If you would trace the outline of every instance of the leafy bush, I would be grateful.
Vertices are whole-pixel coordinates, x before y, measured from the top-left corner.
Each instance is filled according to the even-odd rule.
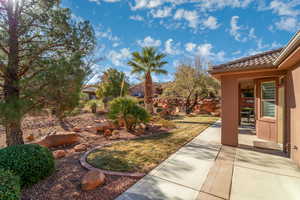
[[[54,172],[55,168],[55,164],[53,156],[50,150],[44,147],[42,147],[36,144],[27,144],[23,145],[19,145],[7,147],[0,150],[0,167],[7,170],[11,170],[13,172],[21,178],[21,186],[28,186],[38,182],[40,180],[50,175]]]
[[[20,180],[20,178],[12,173],[11,171],[0,169],[0,199],[3,200],[19,200],[21,195]]]
[[[97,111],[97,103],[94,103],[90,106],[92,113],[96,113]]]
[[[149,121],[150,120],[150,116],[148,112],[142,107],[138,105],[137,100],[136,102],[133,98],[125,97],[120,97],[115,99],[110,103],[110,105],[109,118],[117,121],[122,120],[124,121],[126,130],[130,131],[134,130],[137,125],[141,123],[145,123]]]
[[[93,111],[98,110],[104,109],[103,108],[103,103],[102,101],[98,99],[93,99],[95,100],[89,100],[86,104],[85,106],[86,108],[87,109],[93,112]]]

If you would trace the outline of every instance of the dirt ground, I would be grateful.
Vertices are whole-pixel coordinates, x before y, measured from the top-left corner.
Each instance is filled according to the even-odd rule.
[[[41,138],[54,131],[66,131],[61,128],[59,121],[54,117],[49,116],[45,115],[46,116],[27,116],[23,121],[22,125],[23,135],[24,140],[25,138],[25,143],[28,142],[26,139],[30,134],[33,134],[35,139],[33,142],[39,141]],[[103,116],[90,113],[82,113],[84,114],[80,114],[73,117],[68,117],[66,121],[70,125],[70,129],[71,129],[75,127],[84,127],[91,126],[97,124],[94,120],[100,119],[104,117]],[[4,128],[0,126],[0,148],[6,147],[5,142],[5,130]]]
[[[107,175],[105,185],[93,191],[87,192],[82,191],[80,187],[80,180],[87,171],[79,164],[79,159],[84,152],[76,152],[72,149],[75,145],[71,146],[68,146],[56,148],[51,148],[52,151],[62,149],[68,151],[67,156],[56,161],[56,172],[51,176],[29,188],[22,189],[22,200],[93,200],[113,200],[138,180],[139,179],[119,176],[111,176]],[[25,118],[22,125],[23,129],[24,138],[33,133],[35,140],[31,142],[37,142],[43,137],[52,132],[57,132],[64,131],[60,126],[59,122],[55,118],[46,116],[41,116],[37,117],[29,117]],[[83,131],[78,133],[81,137],[81,143],[88,143],[90,149],[96,146],[120,140],[133,139],[139,137],[124,131],[120,131],[120,138],[116,140],[108,140],[102,135],[89,132]],[[89,113],[81,114],[74,117],[69,117],[66,121],[70,128],[70,132],[74,127],[83,129],[89,126],[97,125],[97,121],[105,118],[106,116]],[[146,135],[157,134],[166,130],[155,127],[151,127],[145,134]],[[0,127],[0,148],[5,147],[4,127]]]

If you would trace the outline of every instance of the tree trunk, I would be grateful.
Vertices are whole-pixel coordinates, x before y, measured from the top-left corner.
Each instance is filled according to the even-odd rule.
[[[152,82],[151,72],[149,70],[146,74],[145,79],[144,100],[146,109],[151,115],[153,112],[153,102],[152,95],[153,91]]]
[[[197,92],[195,95],[195,98],[193,104],[190,106],[189,111],[192,112],[195,106],[196,106],[198,102],[198,98],[199,96]]]
[[[24,144],[24,141],[22,135],[21,124],[17,122],[13,123],[14,122],[10,122],[10,123],[6,125],[6,142],[7,146],[11,146],[19,144]]]
[[[189,109],[190,105],[190,96],[188,96],[188,98],[186,100],[185,106],[185,110],[186,114],[189,114],[190,113]]]
[[[7,11],[8,17],[9,29],[8,33],[9,35],[8,48],[9,46],[8,57],[8,64],[7,69],[4,70],[5,77],[4,82],[4,98],[5,102],[9,109],[8,113],[5,119],[6,137],[6,141],[8,147],[9,146],[20,144],[24,144],[21,127],[22,113],[20,98],[20,90],[18,73],[19,69],[19,59],[18,26],[18,9],[14,8],[14,1],[8,1],[8,7]]]

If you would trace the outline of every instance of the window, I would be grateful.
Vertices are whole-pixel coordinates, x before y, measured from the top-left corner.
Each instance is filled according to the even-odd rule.
[[[261,85],[261,113],[262,117],[266,117],[275,118],[276,110],[276,82],[274,81],[271,81],[267,82],[262,82]]]

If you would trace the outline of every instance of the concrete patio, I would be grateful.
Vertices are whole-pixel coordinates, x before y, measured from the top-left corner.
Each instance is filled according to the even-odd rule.
[[[239,200],[254,200],[258,199],[271,200],[279,200],[284,199],[295,200],[299,199],[300,193],[300,169],[287,158],[273,151],[254,148],[248,145],[241,145],[237,148],[220,145],[220,123],[217,123],[210,127],[189,143],[180,149],[116,199],[119,200],[148,200],[152,199],[159,200],[163,200],[167,199],[174,200],[220,200],[224,199]],[[249,143],[245,137],[241,136],[242,141]]]

